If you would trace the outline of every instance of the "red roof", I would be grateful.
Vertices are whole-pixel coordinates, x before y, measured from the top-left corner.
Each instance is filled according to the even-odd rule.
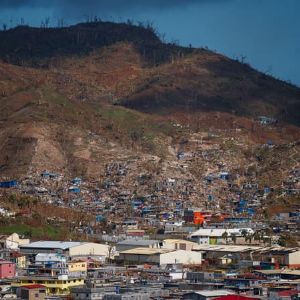
[[[292,296],[298,294],[298,291],[296,289],[292,289],[290,290],[286,290],[278,292],[278,296],[284,296],[282,297],[287,296]]]
[[[11,252],[10,255],[11,258],[14,258],[23,257],[24,255],[18,252]]]
[[[226,295],[228,296],[223,296],[215,298],[213,299],[216,300],[260,300],[259,298],[255,298],[249,297],[238,295]]]
[[[21,288],[30,289],[34,289],[47,288],[43,285],[39,284],[33,284],[31,285],[26,285],[21,287]]]

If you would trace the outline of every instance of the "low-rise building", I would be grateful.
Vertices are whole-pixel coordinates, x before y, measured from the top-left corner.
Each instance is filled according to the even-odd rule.
[[[186,293],[183,296],[183,300],[204,300],[213,299],[224,296],[234,295],[235,293],[231,291],[227,290],[200,290],[202,291],[197,291]]]
[[[44,300],[46,297],[46,288],[44,285],[36,284],[33,284],[29,285],[23,286],[17,289],[17,296],[23,300]]]
[[[232,241],[234,235],[235,238],[242,237],[245,233],[249,234],[253,234],[255,232],[250,228],[231,228],[227,229],[223,228],[222,229],[216,228],[203,228],[198,230],[190,235],[191,240],[201,245],[211,245],[224,244],[228,242],[228,241]]]
[[[68,273],[70,276],[74,276],[85,277],[87,274],[87,262],[85,261],[74,261],[72,262],[68,262],[67,266],[68,268]]]
[[[116,250],[119,252],[128,250],[136,248],[161,248],[162,245],[161,245],[160,241],[156,240],[137,239],[129,239],[118,242],[116,245]]]
[[[96,243],[84,242],[79,242],[69,241],[71,242],[63,241],[39,241],[35,242],[29,244],[20,246],[21,252],[29,256],[33,257],[40,253],[54,253],[61,254],[68,258],[73,259],[77,258],[96,257],[104,261],[107,256],[108,258],[110,246]]]
[[[186,240],[178,239],[165,239],[163,242],[163,248],[177,250],[186,250],[191,251],[196,248],[198,248],[198,244],[197,243]]]
[[[98,287],[91,287],[83,286],[81,287],[76,287],[71,289],[71,296],[73,300],[101,300],[103,299],[105,295],[112,294],[116,294],[116,288],[107,287],[105,288],[101,287],[97,288]]]
[[[74,278],[66,276],[51,277],[47,276],[42,277],[34,276],[20,276],[12,280],[11,284],[12,288],[16,290],[18,288],[34,284],[41,285],[45,286],[47,295],[65,295],[69,294],[72,287],[80,286],[84,285],[84,278]]]
[[[160,265],[161,266],[169,264],[182,264],[193,265],[195,264],[200,265],[202,262],[202,253],[200,252],[180,250],[165,249],[161,248],[162,249],[148,248],[136,248],[125,251],[121,252],[120,253],[119,259],[125,262],[139,264],[149,263],[150,264]]]
[[[0,248],[3,248],[13,250],[18,250],[19,246],[29,244],[31,240],[27,239],[22,239],[17,233],[13,233],[9,235],[1,235],[0,238]]]

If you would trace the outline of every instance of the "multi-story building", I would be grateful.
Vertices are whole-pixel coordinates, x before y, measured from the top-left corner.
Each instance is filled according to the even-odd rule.
[[[47,295],[65,295],[69,294],[72,287],[80,286],[84,285],[84,278],[75,278],[69,277],[66,275],[61,276],[53,277],[46,276],[42,277],[34,276],[22,276],[18,277],[11,282],[11,287],[15,290],[20,287],[26,286],[34,284],[45,286]]]

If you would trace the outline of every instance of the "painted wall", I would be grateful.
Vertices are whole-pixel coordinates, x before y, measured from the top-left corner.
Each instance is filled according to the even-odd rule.
[[[73,247],[72,246],[69,250],[69,254],[71,257],[74,256],[105,256],[107,257],[109,253],[109,247],[110,246],[101,244],[95,243],[87,243],[85,244]]]
[[[12,278],[15,277],[16,273],[16,267],[14,263],[8,262],[4,261],[6,262],[0,262],[0,279],[8,278]]]
[[[202,253],[200,252],[190,251],[178,250],[173,252],[165,253],[160,255],[160,265],[179,263],[180,264],[201,264],[202,262]]]

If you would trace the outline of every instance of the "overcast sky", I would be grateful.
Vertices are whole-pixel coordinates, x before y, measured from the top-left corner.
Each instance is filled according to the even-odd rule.
[[[170,41],[176,40],[183,45],[191,44],[195,47],[201,47],[205,46],[231,57],[246,56],[246,61],[259,70],[265,71],[281,79],[288,80],[300,86],[300,0],[0,0],[0,24],[5,23],[12,27],[23,18],[26,24],[39,26],[43,18],[50,17],[53,25],[57,25],[57,18],[63,18],[69,24],[84,21],[86,15],[96,15],[105,20],[124,21],[131,19],[138,21],[151,21],[160,32],[165,34],[166,40]]]

